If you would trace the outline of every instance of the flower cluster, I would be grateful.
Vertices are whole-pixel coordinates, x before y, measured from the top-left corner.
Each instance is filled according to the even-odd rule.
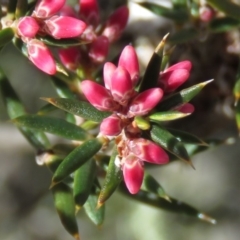
[[[83,93],[91,104],[96,108],[102,111],[107,111],[112,112],[112,115],[104,119],[100,126],[100,134],[109,138],[114,138],[118,149],[118,154],[115,163],[122,168],[124,180],[129,191],[133,194],[138,192],[141,186],[143,179],[143,163],[144,161],[156,164],[164,164],[168,162],[169,158],[166,152],[158,145],[149,140],[142,138],[142,131],[137,125],[134,118],[147,115],[159,102],[163,96],[163,90],[158,87],[149,89],[139,93],[134,89],[139,80],[139,66],[137,56],[132,46],[126,46],[122,52],[117,66],[109,62],[105,63],[104,68],[104,79],[105,87],[90,80],[84,80],[81,85]],[[173,89],[172,84],[175,88],[186,80],[189,74],[191,67],[191,63],[187,61],[171,67],[162,73],[160,73],[160,81],[165,83],[166,86],[170,86],[169,89]],[[179,71],[187,72],[178,76]]]

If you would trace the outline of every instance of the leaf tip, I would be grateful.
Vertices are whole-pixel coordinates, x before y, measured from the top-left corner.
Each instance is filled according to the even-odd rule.
[[[76,205],[75,208],[75,214],[76,214],[81,210],[81,206],[80,205]]]
[[[206,214],[202,213],[199,213],[198,216],[198,218],[209,223],[213,224],[213,225],[217,224],[217,223],[216,219],[215,219],[211,217]]]
[[[52,189],[57,183],[58,185],[58,182],[52,181],[50,186],[49,189]]]
[[[101,208],[104,204],[105,203],[100,200],[98,200],[96,208],[97,210]]]
[[[167,33],[163,38],[158,45],[155,50],[155,53],[160,54],[162,51],[167,39],[169,35],[169,33]]]
[[[80,240],[80,236],[79,233],[75,233],[74,235],[73,233],[73,237],[76,239],[74,240]]]

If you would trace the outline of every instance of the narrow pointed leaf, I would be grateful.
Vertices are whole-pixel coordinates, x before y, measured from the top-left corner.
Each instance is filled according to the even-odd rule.
[[[101,190],[99,195],[97,204],[97,208],[101,207],[114,192],[122,180],[122,171],[120,167],[118,166],[116,166],[115,161],[117,154],[117,150],[115,149],[111,156],[107,171],[106,176],[104,180],[103,186]]]
[[[5,28],[1,30],[0,31],[0,47],[1,47],[5,45],[10,42],[13,38],[14,36],[14,32],[12,28]]]
[[[226,16],[227,17],[217,18],[213,20],[209,23],[209,29],[212,30],[210,31],[215,33],[226,32],[232,30],[232,29],[240,26],[240,18],[239,20]]]
[[[84,163],[78,170],[77,169],[74,175],[74,181],[73,192],[75,203],[76,204],[78,208],[80,208],[84,205],[88,198],[90,194],[93,184],[96,174],[96,164],[93,158]]]
[[[7,12],[9,16],[10,14],[14,17],[17,4],[17,0],[9,0],[8,3],[7,8]]]
[[[59,97],[64,98],[75,98],[75,97],[74,93],[70,90],[68,85],[65,83],[60,80],[62,79],[58,79],[56,76],[52,76],[51,79],[55,89]]]
[[[72,191],[68,186],[63,183],[58,184],[52,188],[52,191],[54,199],[54,203],[58,213],[61,221],[64,227],[76,240],[80,240],[80,236],[79,236],[77,223],[75,215],[75,205],[72,193]]]
[[[91,193],[88,198],[88,199],[84,205],[85,206],[83,206],[86,213],[89,218],[95,225],[100,226],[101,226],[104,220],[105,209],[105,205],[101,206],[100,208],[96,208],[98,200],[98,194],[97,192],[95,193]]]
[[[165,199],[165,200],[169,201],[169,198],[162,186],[157,182],[155,178],[154,178],[150,175],[146,173],[145,172],[144,177],[143,183],[141,188],[143,189],[141,190],[145,190],[156,194],[160,197]]]
[[[156,125],[153,125],[151,130],[150,133],[152,140],[157,143],[161,146],[168,151],[173,154],[180,159],[184,160],[185,161],[191,165],[191,161],[185,148],[183,144],[168,131]]]
[[[185,43],[193,40],[199,36],[199,31],[197,29],[193,28],[189,28],[187,29],[183,29],[169,36],[168,43],[172,44],[176,44]]]
[[[93,157],[101,148],[102,146],[102,142],[98,139],[91,139],[86,141],[82,144],[74,149],[63,161],[59,166],[55,172],[52,179],[52,185],[53,185],[61,181],[80,167],[87,161]]]
[[[188,113],[184,113],[176,111],[168,111],[166,112],[158,112],[150,115],[149,118],[151,122],[151,120],[154,121],[158,122],[165,121],[169,121],[178,119],[191,115]]]
[[[208,84],[214,80],[208,80],[210,81],[203,82],[192,86],[188,88],[182,90],[162,100],[155,108],[158,111],[166,111],[170,109],[179,105],[181,105],[188,102],[193,98]]]
[[[188,21],[189,17],[189,15],[186,8],[182,8],[174,9],[165,7],[158,4],[151,3],[147,2],[142,2],[137,4],[143,7],[160,16],[162,16],[173,20],[179,22],[177,23],[182,23]]]
[[[152,88],[156,87],[158,82],[162,59],[163,54],[163,50],[168,34],[164,36],[164,37],[155,50],[149,62],[139,87],[139,92],[142,92],[151,88]]]
[[[54,145],[51,149],[53,152],[57,154],[65,157],[76,148],[76,145],[72,144],[68,144],[61,143]]]
[[[34,115],[26,115],[13,119],[13,123],[21,127],[27,127],[33,129],[50,133],[69,139],[74,140],[82,140],[86,139],[90,137],[87,132],[79,127],[64,120],[63,119],[44,116]]]
[[[212,6],[220,11],[224,12],[227,16],[232,17],[236,19],[240,20],[240,16],[239,14],[240,10],[240,6],[228,0],[220,0],[222,1],[216,0],[207,0],[207,4],[208,3]]]
[[[3,100],[7,110],[10,119],[13,119],[22,115],[26,114],[25,109],[22,103],[15,92],[11,85],[1,70],[0,71],[0,90],[2,93]],[[19,129],[26,138],[30,143],[34,147],[39,150],[45,150],[49,148],[50,147],[50,143],[46,136],[43,132],[39,131],[34,131],[29,129],[25,127],[19,127]]]
[[[235,117],[237,125],[238,131],[240,134],[240,101],[238,100],[235,105]]]
[[[139,116],[136,116],[134,119],[134,121],[139,128],[143,130],[147,130],[151,127],[149,121],[148,121],[145,119]]]
[[[17,3],[15,14],[16,19],[17,19],[26,15],[28,8],[28,0],[18,0]]]
[[[136,194],[133,195],[128,193],[128,191],[124,185],[125,184],[121,184],[120,187],[120,191],[124,194],[133,199],[157,208],[169,211],[176,213],[185,214],[185,215],[194,217],[212,224],[216,224],[216,220],[186,203],[180,201],[173,198],[168,198],[171,200],[169,201],[165,200],[165,199],[160,197],[156,194],[142,190],[141,190]]]
[[[68,47],[79,46],[85,44],[89,43],[88,42],[80,40],[80,39],[73,38],[65,39],[56,39],[49,36],[45,36],[43,37],[38,37],[38,39],[47,45],[57,47],[67,48]]]
[[[100,111],[95,108],[90,104],[88,102],[75,100],[76,99],[58,98],[41,98],[48,102],[61,109],[68,112],[78,116],[80,116],[86,119],[91,120],[96,122],[100,122],[105,118],[109,116],[112,113]]]
[[[57,108],[51,104],[47,104],[43,106],[43,107],[38,110],[37,115],[46,115],[50,113],[52,113],[52,112],[57,110]]]
[[[167,128],[166,128],[167,130],[182,142],[184,143],[191,144],[206,146],[208,146],[208,144],[196,136],[187,132],[178,130],[177,129]]]

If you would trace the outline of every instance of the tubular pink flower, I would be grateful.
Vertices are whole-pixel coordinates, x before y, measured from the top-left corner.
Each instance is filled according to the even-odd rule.
[[[41,18],[47,18],[52,16],[58,12],[64,5],[66,1],[67,0],[38,0],[38,1],[35,8],[34,13],[33,12],[34,17]]]
[[[108,90],[109,89],[111,88],[111,83],[113,75],[116,69],[116,67],[113,63],[109,62],[108,62],[104,64],[103,73],[103,75],[105,86]]]
[[[19,35],[23,37],[34,38],[37,33],[39,29],[40,28],[38,23],[37,22],[33,17],[28,16],[20,19],[17,25],[17,30]]]
[[[139,190],[142,184],[144,173],[144,171],[141,160],[140,160],[136,157],[134,155],[130,155],[126,157],[126,158],[123,165],[123,175],[126,186],[131,194],[136,194]]]
[[[29,58],[33,63],[34,65],[44,72],[50,75],[52,75],[56,73],[56,64],[53,58],[51,53],[44,43],[36,39],[32,39],[27,43],[27,47]]]
[[[159,164],[165,164],[169,162],[169,157],[165,151],[158,145],[146,139],[140,138],[138,138],[131,141],[130,142],[128,146],[129,146],[130,151],[136,155],[136,156],[142,160],[152,163]]]
[[[59,57],[64,66],[70,70],[76,70],[79,64],[80,60],[80,49],[77,47],[69,47],[71,48],[63,49],[59,49],[58,53],[59,55]]]
[[[190,74],[188,70],[184,69],[178,69],[174,70],[161,73],[160,78],[159,84],[163,83],[164,87],[164,91],[169,92],[173,91],[179,87],[181,85],[188,79]]]
[[[89,54],[90,57],[94,62],[99,63],[103,62],[108,54],[109,47],[109,43],[108,38],[104,36],[100,36],[100,37],[93,41],[90,47]]]
[[[113,74],[112,78],[111,79],[111,93],[113,97],[113,99],[122,105],[126,106],[125,105],[129,102],[128,101],[132,94],[133,90],[133,85],[129,74],[128,71],[121,67],[118,67]]]
[[[57,39],[66,38],[71,38],[80,36],[84,31],[87,25],[86,24],[86,23],[78,19],[70,17],[64,16],[54,16],[49,19],[45,21],[45,23],[46,31],[52,36]]]
[[[185,103],[185,104],[179,106],[173,109],[178,111],[180,112],[188,114],[189,112],[189,114],[193,113],[195,109],[193,105],[189,103]]]
[[[100,133],[101,133],[106,136],[116,136],[120,134],[122,130],[122,128],[121,119],[115,114],[112,115],[108,117],[103,120],[100,126]]]
[[[182,61],[178,63],[171,66],[165,70],[163,71],[166,72],[180,69],[184,69],[190,71],[192,67],[192,63],[190,61],[186,60],[184,61]]]
[[[82,18],[89,24],[95,26],[99,23],[99,9],[98,4],[96,0],[81,0],[79,1],[80,9],[79,13]]]
[[[83,93],[90,103],[96,108],[102,111],[111,111],[113,110],[115,105],[110,94],[108,90],[102,86],[90,80],[84,80],[81,84],[81,88]]]
[[[134,86],[137,82],[139,77],[139,65],[137,56],[134,48],[130,45],[127,45],[123,50],[120,56],[118,66],[120,66],[126,69],[129,73],[131,77]]]
[[[102,35],[108,37],[109,41],[112,42],[116,40],[119,37],[126,26],[128,20],[129,12],[128,8],[125,6],[121,6],[123,7],[118,8],[109,18],[103,31]]]
[[[139,116],[145,115],[146,114],[156,106],[161,99],[163,95],[163,91],[159,88],[151,88],[153,89],[149,89],[137,95],[133,100],[130,105],[129,111],[128,113],[128,117]]]

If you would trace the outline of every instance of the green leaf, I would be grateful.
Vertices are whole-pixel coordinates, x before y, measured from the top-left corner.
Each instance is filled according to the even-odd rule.
[[[151,126],[149,122],[150,121],[148,121],[142,117],[140,116],[135,116],[134,119],[134,121],[139,128],[143,130],[148,130]]]
[[[74,149],[63,161],[59,166],[55,172],[52,179],[52,186],[61,181],[69,175],[75,171],[91,158],[101,149],[102,145],[102,144],[101,140],[96,138],[97,139],[91,139],[86,141],[82,144]]]
[[[91,193],[88,198],[88,199],[84,205],[84,209],[87,215],[94,224],[98,226],[101,226],[104,220],[105,209],[105,205],[101,206],[100,208],[96,208],[98,199],[98,194],[96,191],[95,193]]]
[[[158,111],[166,111],[170,109],[179,105],[181,105],[188,102],[198,94],[205,86],[213,81],[214,80],[211,80],[197,84],[185,89],[181,90],[181,91],[167,97],[160,102],[155,108]]]
[[[88,198],[90,194],[93,184],[96,174],[97,167],[94,159],[90,159],[85,163],[77,170],[76,171],[74,175],[74,180],[73,193],[76,206],[79,209],[84,205]]]
[[[117,188],[119,184],[122,180],[122,171],[120,167],[118,166],[116,166],[115,161],[117,154],[117,150],[115,149],[112,154],[110,160],[107,171],[106,176],[104,180],[103,186],[101,190],[99,195],[97,204],[97,208],[101,207],[114,192]]]
[[[156,194],[160,197],[166,199],[164,200],[170,201],[170,199],[163,188],[157,181],[157,180],[150,175],[145,172],[142,186],[141,185],[142,190],[145,190]]]
[[[170,201],[165,200],[165,199],[160,197],[156,194],[142,190],[141,190],[136,194],[129,194],[129,193],[124,184],[121,184],[119,190],[124,194],[133,199],[157,208],[169,211],[176,213],[185,214],[185,215],[194,217],[212,224],[216,224],[216,220],[202,212],[191,206],[185,203],[180,201],[173,198],[169,198]]]
[[[153,125],[151,130],[150,133],[152,140],[157,143],[161,146],[168,151],[173,154],[180,159],[184,160],[185,161],[192,166],[192,164],[188,154],[183,144],[168,131],[163,128],[156,125]]]
[[[232,29],[240,26],[240,18],[239,20],[229,17],[221,17],[223,18],[218,18],[214,19],[210,22],[208,27],[212,32],[217,33],[226,32],[232,30]]]
[[[80,236],[79,236],[77,223],[75,215],[75,204],[73,198],[72,191],[68,186],[63,183],[58,184],[52,188],[52,191],[54,199],[54,203],[61,221],[64,227],[76,240],[80,240]]]
[[[80,116],[86,119],[91,120],[96,122],[100,122],[105,118],[111,115],[111,113],[107,112],[100,111],[95,108],[90,104],[88,102],[65,98],[41,98],[44,100],[63,110],[78,116]]]
[[[14,37],[14,33],[13,29],[9,27],[10,28],[5,28],[1,30],[0,31],[0,47],[2,47],[11,41]]]
[[[79,127],[64,120],[59,118],[55,118],[46,116],[32,115],[25,115],[20,117],[13,119],[13,123],[21,127],[26,127],[37,130],[54,134],[68,139],[75,140],[84,140],[90,137],[90,135],[84,130]]]
[[[191,115],[188,113],[184,113],[176,111],[168,111],[166,112],[160,112],[154,113],[149,116],[150,122],[151,120],[154,121],[158,122],[165,121],[170,121],[182,118]]]
[[[148,2],[142,2],[137,4],[143,7],[160,16],[162,16],[168,18],[177,22],[178,23],[183,23],[188,21],[189,19],[189,15],[186,8],[176,8],[178,9],[169,8],[162,6],[161,5]]]
[[[191,144],[206,146],[208,146],[208,144],[196,136],[187,132],[175,129],[170,128],[166,128],[167,130],[182,142],[184,143]]]
[[[139,87],[139,92],[142,92],[148,89],[156,87],[158,82],[160,69],[163,55],[163,51],[166,40],[168,36],[168,34],[164,36],[162,40],[157,47],[154,52],[149,62]]]
[[[82,40],[77,38],[63,39],[55,39],[49,36],[43,36],[45,37],[39,36],[38,39],[47,45],[57,47],[67,48],[68,47],[79,46],[84,44],[88,44],[88,42]]]
[[[240,20],[240,16],[239,14],[240,10],[240,6],[234,3],[229,0],[220,0],[222,1],[216,0],[207,0],[207,4],[208,3],[212,6],[220,11],[224,12],[227,16],[234,18],[238,20]]]
[[[28,0],[18,0],[17,3],[15,14],[16,19],[20,19],[18,18],[25,16],[27,12],[28,8]]]
[[[173,34],[171,34],[168,40],[168,43],[173,44],[179,44],[188,42],[192,40],[193,40],[198,37],[199,33],[197,29],[193,28],[189,28],[187,29],[183,29]]]
[[[38,110],[37,115],[46,115],[54,111],[58,110],[56,107],[51,104],[47,104],[45,105]]]
[[[14,16],[17,4],[17,0],[10,0],[8,1],[7,10],[7,15],[11,15],[13,20]]]
[[[15,92],[11,85],[3,73],[1,69],[0,70],[0,89],[2,93],[3,100],[7,110],[9,117],[12,119],[20,116],[26,114],[25,109],[22,103]],[[43,132],[39,131],[33,131],[23,126],[18,128],[30,143],[32,145],[38,150],[42,151],[47,149],[50,147],[50,143],[46,136]]]

